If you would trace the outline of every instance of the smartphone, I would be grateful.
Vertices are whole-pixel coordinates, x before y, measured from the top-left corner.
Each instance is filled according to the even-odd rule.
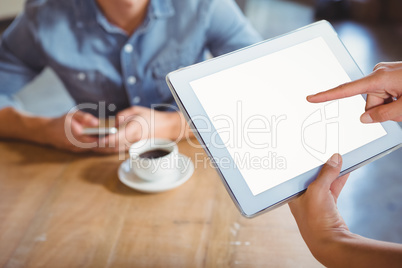
[[[110,134],[114,134],[118,132],[117,128],[113,127],[96,127],[92,128],[86,128],[83,130],[83,134],[85,135],[98,136],[105,136]]]

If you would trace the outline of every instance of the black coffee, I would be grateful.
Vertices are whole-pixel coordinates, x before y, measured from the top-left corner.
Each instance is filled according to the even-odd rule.
[[[167,155],[171,152],[161,149],[156,149],[148,151],[147,151],[138,155],[142,158],[146,158],[151,159],[159,158]]]

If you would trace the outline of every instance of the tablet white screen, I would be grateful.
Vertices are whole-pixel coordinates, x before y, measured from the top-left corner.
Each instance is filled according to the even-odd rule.
[[[306,101],[306,96],[328,89],[351,80],[337,60],[335,56],[322,38],[316,38],[311,40],[219,72],[191,82],[191,86],[234,161],[227,159],[215,159],[221,168],[232,168],[231,163],[235,163],[253,194],[256,195],[321,165],[334,153],[345,154],[385,135],[385,131],[380,124],[363,124],[359,122],[360,115],[364,112],[365,100],[359,96],[321,104],[312,104]],[[205,142],[213,146],[219,146],[214,139]]]

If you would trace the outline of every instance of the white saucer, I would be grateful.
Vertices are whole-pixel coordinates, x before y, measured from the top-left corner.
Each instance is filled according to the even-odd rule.
[[[168,178],[164,178],[163,180],[153,182],[144,180],[140,178],[130,171],[130,159],[125,160],[120,166],[118,170],[118,176],[121,182],[127,186],[134,189],[142,192],[151,193],[155,193],[170,190],[179,186],[185,182],[190,178],[194,171],[194,166],[191,160],[186,156],[179,154],[178,157],[178,164],[179,170],[178,174],[176,174]]]

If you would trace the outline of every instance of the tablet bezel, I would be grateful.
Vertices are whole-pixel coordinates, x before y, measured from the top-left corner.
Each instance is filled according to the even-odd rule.
[[[318,37],[322,37],[336,57],[352,81],[361,78],[363,74],[337,35],[331,24],[326,21],[320,21],[284,35],[258,43],[249,47],[178,70],[167,75],[166,80],[174,97],[176,102],[190,124],[200,143],[214,164],[228,192],[244,217],[253,217],[287,202],[292,198],[303,192],[319,173],[320,166],[254,196],[237,168],[222,168],[215,159],[232,159],[227,149],[223,146],[212,146],[203,141],[211,141],[216,130],[191,87],[190,82],[223,70],[293,46],[313,39]],[[392,151],[400,147],[402,140],[402,130],[396,122],[386,122],[381,124],[388,134],[343,156],[342,174],[347,173]],[[206,117],[209,122],[209,131],[202,132]],[[218,134],[215,139],[219,145],[224,145]]]

